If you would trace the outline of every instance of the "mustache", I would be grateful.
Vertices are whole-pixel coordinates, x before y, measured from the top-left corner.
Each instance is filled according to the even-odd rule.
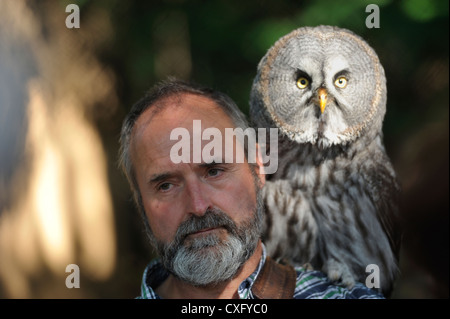
[[[187,236],[207,228],[214,228],[223,227],[230,233],[237,236],[238,234],[238,229],[236,225],[231,218],[226,215],[223,211],[217,208],[208,208],[203,216],[192,216],[178,227],[177,231],[175,235],[174,243],[179,244],[183,243]]]

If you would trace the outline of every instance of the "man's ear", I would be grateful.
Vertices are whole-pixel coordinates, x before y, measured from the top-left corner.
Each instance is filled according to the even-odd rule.
[[[256,172],[261,182],[261,188],[265,183],[266,179],[265,178],[265,170],[264,165],[262,160],[261,149],[258,143],[256,143],[256,164],[257,168]]]

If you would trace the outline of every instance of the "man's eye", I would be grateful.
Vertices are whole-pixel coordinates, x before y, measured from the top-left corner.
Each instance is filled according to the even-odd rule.
[[[219,176],[223,171],[223,170],[216,168],[213,168],[209,169],[207,173],[208,175],[208,176],[212,177]]]
[[[164,191],[162,192],[167,191],[171,189],[173,185],[170,183],[163,183],[158,186],[158,190],[162,191]]]

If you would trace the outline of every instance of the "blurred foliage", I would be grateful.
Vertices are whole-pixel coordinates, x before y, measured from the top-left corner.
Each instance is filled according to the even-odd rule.
[[[51,4],[60,6],[62,11],[69,2],[79,4],[81,12],[81,29],[87,16],[101,17],[103,22],[91,30],[92,38],[100,42],[96,47],[96,53],[105,66],[115,72],[116,88],[121,107],[112,115],[95,119],[109,158],[110,183],[119,227],[119,255],[117,275],[105,286],[93,287],[100,297],[132,297],[138,294],[140,275],[148,257],[140,226],[128,220],[134,208],[130,200],[124,201],[130,192],[116,165],[119,130],[125,114],[152,84],[171,74],[224,91],[234,99],[244,112],[248,112],[248,97],[259,60],[277,39],[298,27],[325,24],[348,28],[365,38],[378,54],[385,69],[388,82],[388,105],[384,128],[386,146],[404,184],[406,201],[414,197],[422,202],[410,201],[403,214],[408,230],[415,234],[405,236],[406,240],[416,237],[407,244],[402,266],[403,278],[396,297],[448,297],[448,70],[449,66],[448,0],[330,0],[314,1],[284,0],[280,1],[258,0],[237,1],[213,0],[120,1],[116,0],[61,0]],[[366,29],[366,6],[373,3],[380,7],[380,29]],[[429,247],[440,247],[431,257],[423,252]],[[428,223],[427,232],[422,234],[420,226]],[[423,160],[424,150],[433,157]],[[429,196],[438,189],[440,196]]]
[[[446,16],[446,13],[448,13],[448,2],[444,1],[434,0],[427,1],[421,0],[411,0],[407,1],[402,1],[402,8],[406,14],[412,19],[416,20],[420,22],[424,22],[429,21],[437,17],[442,16]]]

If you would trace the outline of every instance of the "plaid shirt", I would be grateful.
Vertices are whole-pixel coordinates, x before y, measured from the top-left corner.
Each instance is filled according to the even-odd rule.
[[[374,290],[368,288],[360,283],[356,283],[352,290],[333,284],[323,272],[307,270],[301,267],[296,267],[297,276],[296,285],[293,298],[296,299],[383,299],[384,297]],[[145,269],[141,286],[141,294],[137,299],[162,299],[155,292],[152,287],[158,287],[169,275],[158,260],[154,260]],[[255,299],[252,292],[252,286],[265,263],[266,255],[266,251],[263,244],[263,253],[259,264],[256,270],[247,278],[241,283],[238,289],[238,294],[241,299]]]

